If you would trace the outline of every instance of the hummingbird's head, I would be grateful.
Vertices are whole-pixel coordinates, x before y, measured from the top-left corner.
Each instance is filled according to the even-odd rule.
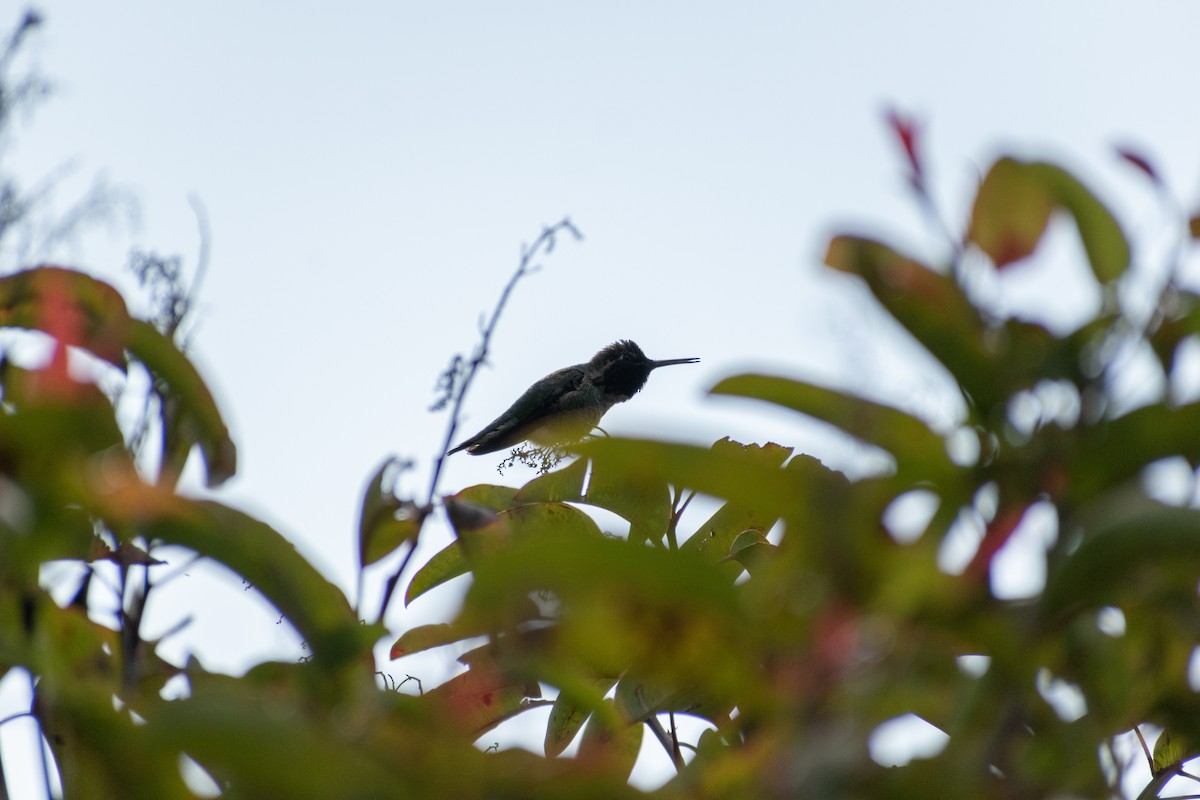
[[[604,389],[607,393],[627,399],[640,390],[645,384],[651,371],[662,366],[699,362],[699,358],[674,359],[657,361],[647,358],[638,345],[630,340],[621,340],[601,349],[589,362],[589,372],[593,382]]]

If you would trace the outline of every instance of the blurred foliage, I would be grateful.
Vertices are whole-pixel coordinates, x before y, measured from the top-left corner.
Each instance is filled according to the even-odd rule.
[[[1140,796],[1157,797],[1200,751],[1200,699],[1193,674],[1200,634],[1200,512],[1194,502],[1163,503],[1148,469],[1174,458],[1195,470],[1200,456],[1200,407],[1187,381],[1200,341],[1200,294],[1182,278],[1200,215],[1179,218],[1180,242],[1166,271],[1136,269],[1122,225],[1082,181],[1057,165],[999,157],[984,174],[963,235],[949,239],[947,263],[934,266],[881,240],[845,233],[831,239],[825,264],[864,286],[962,394],[961,415],[942,427],[877,397],[770,375],[733,375],[710,390],[814,417],[887,454],[890,467],[852,479],[784,445],[719,441],[710,447],[608,437],[579,445],[577,458],[518,487],[476,485],[440,499],[455,539],[412,572],[403,598],[409,604],[458,577],[471,576],[461,608],[450,620],[389,634],[383,612],[371,622],[272,527],[222,503],[183,496],[176,485],[187,459],[197,458],[210,487],[236,473],[236,450],[210,391],[174,338],[189,305],[176,262],[142,263],[167,285],[158,318],[137,319],[113,287],[77,271],[47,264],[0,277],[0,327],[50,344],[42,360],[0,359],[0,673],[27,673],[35,689],[31,706],[67,798],[192,798],[180,763],[198,764],[224,797],[617,798],[644,794],[627,785],[646,738],[664,750],[677,773],[653,794],[662,797],[1123,797],[1130,761],[1117,739],[1142,741],[1151,777]],[[190,551],[243,577],[306,641],[306,659],[258,664],[240,678],[166,660],[140,629],[146,607],[170,567],[159,557],[165,544]],[[1071,221],[1100,300],[1091,316],[1070,333],[993,310],[978,293],[979,277],[1014,268],[1037,270],[1045,239]],[[387,599],[435,508],[397,493],[403,463],[389,458],[364,485],[357,545],[362,574],[408,549]],[[394,659],[458,644],[463,670],[439,686],[408,694],[377,669],[373,647],[386,636]],[[1039,558],[1046,580],[1017,600],[997,590],[996,561],[1036,519],[1053,521]],[[882,724],[915,716],[945,734],[940,750],[888,767],[871,746]],[[474,743],[497,725],[536,708],[549,708],[542,754],[483,751]],[[130,431],[99,377],[144,373],[147,415]],[[919,203],[931,211],[916,127],[893,115]],[[83,565],[70,602],[58,603],[41,580],[49,561]],[[929,515],[908,514],[906,535],[893,534],[896,510],[917,495],[929,501]],[[1145,157],[1121,153],[1164,196],[1167,187]],[[952,541],[971,541],[974,554],[955,567],[944,555]],[[706,520],[687,513],[697,494],[717,501]],[[444,405],[460,402],[466,375],[446,381]],[[1149,369],[1134,403],[1128,397],[1129,371]],[[698,737],[682,737],[679,717],[700,720]],[[1142,731],[1165,730],[1150,750]]]
[[[1058,165],[1000,157],[983,176],[963,237],[950,241],[951,262],[937,268],[883,241],[848,233],[832,238],[826,265],[863,282],[884,310],[941,365],[963,397],[961,418],[939,429],[895,405],[824,386],[768,375],[739,375],[722,380],[711,391],[777,405],[825,422],[890,455],[891,468],[853,480],[779,444],[744,445],[724,439],[710,448],[606,438],[580,445],[580,458],[519,488],[473,486],[446,500],[488,512],[415,572],[405,598],[411,602],[457,575],[473,576],[461,610],[452,621],[409,629],[394,642],[393,658],[459,642],[478,641],[456,683],[467,685],[474,671],[492,693],[458,694],[454,711],[476,735],[556,694],[545,737],[545,755],[555,757],[578,738],[576,761],[626,778],[646,727],[676,763],[678,775],[655,793],[665,797],[1122,797],[1131,758],[1115,742],[1163,728],[1143,797],[1154,796],[1200,752],[1194,664],[1200,639],[1200,510],[1159,501],[1148,469],[1175,456],[1195,467],[1200,456],[1200,404],[1187,395],[1187,349],[1200,343],[1200,296],[1181,279],[1194,223],[1180,219],[1181,239],[1147,314],[1135,292],[1153,271],[1138,275],[1122,225],[1081,181]],[[1058,334],[1040,322],[997,313],[972,291],[982,273],[1037,268],[1044,239],[1067,234],[1058,221],[1072,221],[1100,303],[1074,331]],[[912,714],[946,734],[940,751],[902,766],[884,766],[872,756],[871,735],[885,722]],[[1015,600],[996,590],[995,559],[1010,546],[1032,548],[1045,567],[1045,585]],[[894,537],[884,521],[915,492],[932,502],[922,530]],[[723,501],[709,520],[684,525],[682,512],[693,492]],[[581,512],[593,506],[623,517],[629,530],[602,534]],[[1052,520],[1045,548],[1012,541],[1036,519]],[[708,726],[697,741],[677,741],[676,715],[698,717]],[[1159,374],[1130,403],[1127,372],[1148,367]],[[947,567],[947,539],[971,539],[974,556]],[[1151,176],[1154,191],[1167,191],[1145,158],[1126,152],[1120,155]]]

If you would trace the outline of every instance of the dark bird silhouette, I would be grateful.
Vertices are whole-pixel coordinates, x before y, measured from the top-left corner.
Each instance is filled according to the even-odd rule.
[[[482,455],[514,446],[527,440],[539,445],[553,445],[578,440],[590,432],[613,405],[627,400],[643,388],[652,370],[668,365],[698,363],[698,358],[650,360],[633,341],[622,340],[603,348],[588,362],[557,370],[532,385],[508,410],[478,433],[450,450],[447,455],[463,450],[473,455]]]

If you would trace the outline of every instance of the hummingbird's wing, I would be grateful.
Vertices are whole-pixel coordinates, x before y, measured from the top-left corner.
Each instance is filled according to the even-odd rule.
[[[512,406],[480,432],[448,451],[447,455],[463,450],[475,455],[482,455],[511,447],[521,442],[557,412],[562,412],[564,396],[577,391],[585,378],[584,365],[578,365],[558,370],[535,383],[514,402]]]

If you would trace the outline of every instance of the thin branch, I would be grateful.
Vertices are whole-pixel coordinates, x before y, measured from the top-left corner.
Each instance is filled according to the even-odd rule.
[[[654,735],[671,759],[677,771],[681,771],[684,765],[676,743],[672,735],[667,733],[663,726],[656,716],[651,715],[644,722]]]
[[[539,251],[552,252],[557,235],[563,231],[569,232],[577,241],[583,238],[580,232],[567,217],[556,224],[545,228],[532,245],[524,248],[518,267],[507,283],[488,321],[482,330],[479,345],[467,365],[464,376],[456,392],[441,451],[436,458],[426,502],[426,507],[431,507],[434,501],[446,453],[452,446],[459,424],[463,404],[468,391],[479,368],[487,359],[491,339],[501,315],[514,288],[521,278],[537,270],[537,266],[533,262]]]
[[[1140,730],[1140,726],[1135,726],[1133,730],[1140,744],[1145,755],[1148,766],[1153,767],[1153,757],[1145,739]]]
[[[12,62],[21,48],[24,37],[42,24],[43,20],[38,12],[31,8],[26,10],[21,21],[12,33],[0,54],[0,74],[7,79],[7,73]]]
[[[670,733],[672,745],[672,757],[677,769],[681,768],[684,762],[681,753],[676,722],[673,711],[668,712],[670,727]]]
[[[950,249],[950,259],[951,271],[956,280],[961,284],[965,281],[963,266],[964,247],[959,237],[955,236],[950,226],[945,220],[942,213],[924,180],[911,184],[918,207],[926,219],[927,223],[935,235],[943,239]]]
[[[680,499],[683,495],[683,489],[673,488],[672,509],[666,532],[669,549],[675,551],[679,549],[677,534],[678,524],[683,514],[696,495],[695,491],[691,490],[689,495],[680,504]]]
[[[511,294],[520,279],[536,271],[539,267],[533,262],[540,252],[552,253],[557,235],[565,231],[580,241],[583,235],[566,216],[556,224],[545,227],[532,245],[523,247],[518,267],[505,286],[487,322],[481,327],[480,340],[470,360],[466,363],[462,378],[454,390],[453,401],[443,443],[435,459],[425,503],[421,510],[423,518],[432,512],[445,459],[457,434],[464,400],[479,368],[487,359],[491,338]],[[383,621],[401,577],[408,567],[418,547],[420,529],[418,525],[418,530],[399,566],[386,583],[377,620]]]
[[[195,299],[198,295],[209,264],[211,229],[206,208],[197,194],[191,194],[187,199],[196,217],[199,239],[199,247],[197,255],[197,262],[188,292],[187,304],[189,311],[194,305]]]

